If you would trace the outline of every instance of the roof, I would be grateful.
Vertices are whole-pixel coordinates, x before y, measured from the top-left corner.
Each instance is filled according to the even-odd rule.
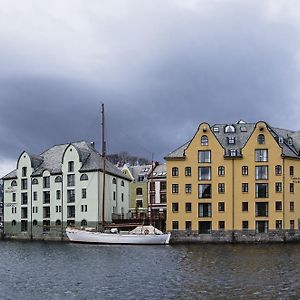
[[[162,178],[166,177],[167,173],[167,171],[166,164],[159,164],[154,168],[153,173],[153,178]],[[149,178],[151,178],[152,176],[150,175],[152,175],[150,172]]]
[[[139,176],[144,176],[144,179],[147,180],[147,177],[148,175],[151,171],[151,165],[142,165],[140,166],[130,166],[129,169],[131,173],[135,180],[136,181],[138,180]]]
[[[257,123],[247,123],[243,121],[239,121],[234,124],[215,124],[210,127],[212,131],[221,145],[224,149],[224,155],[229,156],[231,150],[236,150],[236,156],[240,156],[244,147],[251,135],[254,130]],[[300,158],[300,131],[295,131],[284,129],[276,128],[270,126],[266,123],[267,127],[280,147],[282,148],[282,154],[287,157]],[[168,154],[165,159],[169,160],[174,159],[181,159],[185,157],[184,153],[188,146],[191,140]],[[225,132],[225,129],[227,126],[234,127],[234,132]],[[228,144],[228,138],[235,138],[235,144]]]
[[[69,145],[73,145],[78,152],[80,161],[82,162],[82,166],[79,172],[102,171],[104,165],[102,156],[98,152],[89,142],[83,141],[68,144],[56,145],[43,152],[39,155],[29,155],[32,161],[33,171],[32,176],[41,176],[44,171],[47,170],[53,175],[56,174],[61,174],[62,170],[62,159],[65,151]],[[106,159],[105,167],[108,174],[128,180],[130,179],[125,175],[116,167],[110,162]],[[16,178],[16,169],[5,176],[4,175],[3,179],[11,179]]]

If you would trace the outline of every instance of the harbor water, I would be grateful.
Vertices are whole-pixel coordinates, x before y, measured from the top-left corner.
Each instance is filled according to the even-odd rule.
[[[137,299],[218,299],[227,298],[262,299],[279,298],[283,299],[300,298],[300,244],[287,244],[215,245],[203,244],[195,245],[145,246],[93,245],[47,242],[36,242],[0,241],[1,261],[0,299]]]

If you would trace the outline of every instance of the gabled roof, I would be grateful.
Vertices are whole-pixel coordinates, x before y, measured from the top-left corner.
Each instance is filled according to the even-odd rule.
[[[225,156],[229,154],[230,150],[237,150],[237,155],[239,155],[246,144],[251,135],[254,130],[257,123],[247,123],[243,121],[239,121],[234,124],[215,124],[210,127],[213,133],[221,145],[224,149],[224,154]],[[295,131],[277,128],[269,126],[266,122],[267,127],[280,147],[282,148],[282,154],[287,157],[300,158],[300,131]],[[190,141],[183,145],[173,151],[166,156],[165,159],[180,159],[184,158],[184,153],[190,142]],[[234,132],[226,132],[225,129],[227,126],[234,127]],[[228,138],[235,138],[235,144],[228,144]],[[292,144],[289,144],[289,138],[292,138]],[[214,130],[214,128],[218,128],[218,130]],[[282,138],[282,142],[280,142],[280,138]]]
[[[148,175],[151,171],[152,166],[150,165],[143,165],[139,166],[130,166],[129,169],[131,173],[135,180],[136,181],[138,180],[139,176],[144,176],[145,180],[147,180],[147,177]]]
[[[62,171],[62,159],[65,151],[69,145],[73,145],[78,152],[81,163],[82,161],[82,166],[79,172],[102,171],[104,165],[102,156],[98,153],[96,149],[89,143],[85,141],[81,141],[67,144],[56,145],[43,152],[38,156],[29,155],[32,160],[33,158],[32,166],[34,170],[33,171],[32,176],[41,176],[44,171],[47,170],[52,174],[60,174]],[[110,162],[106,159],[106,172],[114,176],[129,180],[129,178],[125,175],[116,167]],[[16,169],[5,176],[4,175],[3,179],[9,179],[16,178]]]

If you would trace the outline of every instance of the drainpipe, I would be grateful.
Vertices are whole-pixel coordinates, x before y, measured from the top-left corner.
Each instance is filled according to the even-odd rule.
[[[285,189],[286,191],[285,186],[285,160],[283,156],[283,170],[282,168],[283,176],[283,202],[282,204],[283,214],[282,229],[284,234],[283,239],[284,237],[284,242],[286,241],[286,237],[285,232],[286,232],[285,217]]]
[[[234,207],[235,191],[234,186],[235,188],[234,180],[235,182],[235,168],[234,159],[232,159],[232,194],[233,192],[232,197],[232,242],[235,242],[235,211]]]
[[[30,228],[31,226],[30,233],[30,238],[32,241],[33,237],[32,231],[33,227],[33,221],[32,219],[33,215],[32,208],[33,210],[32,203],[32,197],[33,199],[32,194],[33,194],[32,187],[32,179],[30,175],[30,188],[31,188],[30,192],[30,196],[31,210],[31,221]]]
[[[63,175],[62,173],[61,190],[61,239],[63,242],[64,234],[64,221],[63,217],[64,205],[63,199],[64,199],[63,181]]]

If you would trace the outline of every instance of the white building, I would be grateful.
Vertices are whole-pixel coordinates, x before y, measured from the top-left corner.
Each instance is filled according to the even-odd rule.
[[[26,238],[63,238],[65,227],[69,224],[86,227],[96,227],[102,221],[103,185],[103,158],[90,143],[82,141],[68,144],[56,145],[37,156],[23,151],[18,160],[16,170],[3,177],[4,185],[4,233],[8,236],[22,236]],[[130,180],[117,168],[106,160],[105,193],[105,221],[110,222],[114,218],[126,217],[129,210],[130,196]]]

